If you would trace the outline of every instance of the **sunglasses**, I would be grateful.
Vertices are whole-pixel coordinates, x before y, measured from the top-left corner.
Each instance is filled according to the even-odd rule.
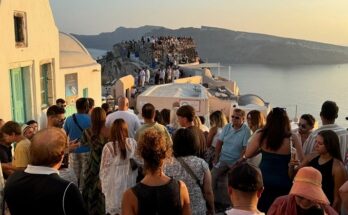
[[[232,114],[231,118],[234,119],[238,120],[242,118],[238,116],[233,116]]]

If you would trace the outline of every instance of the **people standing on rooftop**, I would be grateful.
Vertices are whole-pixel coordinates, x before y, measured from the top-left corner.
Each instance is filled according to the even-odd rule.
[[[140,82],[139,87],[144,87],[145,86],[146,74],[145,70],[146,69],[142,68],[139,73]]]
[[[213,189],[215,198],[216,206],[219,210],[224,210],[230,206],[230,201],[229,196],[227,192],[228,183],[227,182],[227,173],[230,167],[238,161],[243,155],[249,139],[251,134],[251,132],[247,125],[244,123],[245,117],[245,113],[243,110],[235,108],[231,117],[232,122],[226,125],[223,129],[217,141],[215,151],[215,157],[213,163],[214,166],[212,170],[213,185]],[[221,186],[218,185],[221,183]]]
[[[234,207],[226,212],[227,215],[264,215],[264,213],[260,212],[257,207],[260,196],[261,197],[263,190],[263,181],[261,171],[253,166],[246,162],[241,163],[237,164],[229,171],[228,176],[228,190],[231,201]]]
[[[109,134],[109,129],[105,128],[106,113],[101,107],[97,107],[92,110],[91,117],[91,128],[85,129],[82,136],[80,141],[82,145],[88,145],[90,148],[90,153],[87,161],[87,165],[84,175],[83,173],[84,178],[81,179],[81,183],[84,187],[82,191],[83,198],[87,208],[90,214],[105,214],[105,206],[104,195],[101,189],[99,175],[102,153],[104,145],[108,142]]]
[[[70,140],[75,140],[79,142],[83,133],[84,129],[91,128],[91,122],[90,115],[88,115],[90,108],[92,105],[88,98],[79,98],[76,102],[77,113],[72,115],[67,118],[64,124],[64,128]],[[76,175],[78,182],[80,191],[84,190],[83,189],[83,185],[81,180],[84,176],[83,175],[86,169],[87,161],[89,156],[90,148],[88,145],[81,145],[78,147],[69,155],[70,157],[69,161]]]
[[[74,215],[78,214],[83,215],[88,214],[87,210],[85,209],[81,195],[76,185],[59,177],[58,171],[64,156],[67,145],[67,137],[61,129],[57,128],[47,128],[38,132],[34,137],[30,146],[30,160],[29,164],[24,171],[18,171],[11,175],[7,181],[4,191],[6,202],[12,215],[27,214],[44,214],[59,215],[63,214],[70,215]]]
[[[6,143],[16,143],[14,153],[13,163],[15,168],[18,170],[24,170],[27,166],[29,162],[29,154],[30,140],[25,137],[22,135],[22,131],[20,126],[17,122],[11,121],[7,121],[1,129],[2,135],[3,133],[3,138]]]
[[[260,167],[262,173],[264,185],[264,190],[257,207],[262,211],[267,212],[274,199],[282,195],[287,195],[291,187],[291,179],[288,174],[289,169],[288,165],[291,159],[295,160],[299,159],[301,161],[303,157],[302,147],[299,139],[297,135],[291,133],[290,122],[285,109],[277,107],[271,110],[267,117],[266,124],[263,128],[255,133],[250,141],[246,150],[244,158],[251,158],[261,152],[262,156]]]
[[[191,214],[190,201],[188,191],[186,186],[183,181],[178,181],[165,175],[163,171],[163,166],[165,162],[172,154],[172,149],[166,142],[161,132],[160,132],[155,129],[148,129],[140,139],[138,143],[137,152],[144,160],[144,165],[145,177],[135,186],[125,192],[122,201],[122,215],[152,214],[165,215],[187,215]]]
[[[130,159],[135,159],[135,152],[137,145],[136,141],[128,136],[128,127],[125,121],[121,118],[115,120],[112,125],[110,132],[110,141],[103,148],[99,175],[101,183],[102,191],[105,195],[106,213],[113,214],[121,214],[121,201],[123,193],[130,187],[134,186],[136,182],[137,173],[137,169],[132,169]]]
[[[178,121],[181,127],[192,130],[198,138],[199,142],[199,146],[196,155],[201,158],[206,159],[206,154],[207,148],[206,143],[206,139],[203,132],[197,127],[195,126],[194,125],[195,111],[193,107],[189,105],[184,105],[180,107],[179,108],[176,112],[178,119]]]
[[[132,112],[129,109],[129,102],[127,98],[123,96],[119,98],[118,99],[118,111],[116,111],[110,114],[106,117],[106,127],[110,128],[114,121],[117,119],[121,118],[127,123],[128,127],[128,133],[130,138],[134,138],[136,132],[140,126],[140,122],[138,117]]]
[[[146,84],[150,84],[150,80],[151,76],[149,68],[146,68],[145,72],[146,72],[145,78],[145,82]]]
[[[298,133],[300,137],[302,145],[303,144],[304,144],[307,139],[312,132],[315,125],[315,118],[310,114],[303,114],[300,118],[300,120],[298,124]]]
[[[315,139],[319,132],[323,130],[331,130],[335,132],[339,138],[340,144],[341,158],[342,156],[343,161],[346,161],[348,142],[348,131],[344,128],[336,124],[335,125],[335,121],[338,116],[339,107],[337,105],[334,101],[325,101],[322,106],[321,109],[320,115],[322,123],[322,126],[310,134],[308,138],[303,145],[303,149],[305,154],[309,154],[313,152],[314,150],[315,143]]]
[[[200,215],[213,214],[215,213],[214,206],[214,195],[212,190],[211,175],[208,164],[202,159],[197,157],[196,154],[197,148],[199,143],[197,138],[191,130],[181,128],[175,132],[173,140],[173,151],[174,157],[172,162],[168,162],[165,166],[164,172],[168,176],[173,178],[177,180],[182,180],[186,185],[189,191],[192,214]]]
[[[322,188],[327,197],[331,204],[330,205],[339,213],[341,209],[341,201],[338,190],[343,184],[347,179],[347,173],[343,163],[340,151],[339,142],[338,137],[334,131],[330,130],[321,130],[316,137],[315,153],[308,155],[301,164],[300,168],[303,166],[310,166],[320,171],[322,178]]]

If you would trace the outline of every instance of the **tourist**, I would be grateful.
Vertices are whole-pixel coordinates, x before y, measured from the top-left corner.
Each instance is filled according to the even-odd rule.
[[[61,129],[55,128],[48,128],[38,132],[33,138],[30,148],[30,162],[27,168],[23,171],[18,171],[11,175],[8,179],[4,190],[6,202],[9,208],[11,214],[46,214],[59,215],[64,214],[69,215],[84,214],[88,214],[84,206],[81,195],[77,187],[71,182],[66,181],[60,178],[58,174],[58,170],[61,164],[67,144],[67,137]]]
[[[203,132],[207,132],[207,135],[209,133],[209,129],[208,126],[205,125],[205,123],[206,121],[204,116],[198,116],[200,120],[201,124],[201,126],[200,127]]]
[[[35,133],[35,129],[33,127],[26,124],[23,124],[21,128],[23,136],[27,138],[29,140],[31,140]]]
[[[242,162],[234,166],[228,174],[228,190],[232,204],[233,204],[233,208],[225,212],[228,215],[264,215],[264,213],[260,212],[257,207],[258,201],[263,191],[263,181],[262,176],[260,170],[254,167],[246,162]]]
[[[172,140],[165,126],[155,121],[155,108],[151,103],[147,103],[143,105],[142,110],[142,116],[144,119],[144,123],[137,131],[135,135],[135,140],[138,141],[142,138],[140,137],[145,133],[147,129],[153,128],[157,130],[162,133],[162,134],[165,138],[167,144],[171,146],[172,144]]]
[[[208,164],[202,159],[195,156],[197,149],[199,143],[197,138],[191,130],[182,128],[176,131],[174,135],[173,142],[173,153],[175,158],[172,162],[167,164],[164,171],[166,175],[177,180],[182,180],[186,185],[189,191],[192,214],[201,215],[210,214],[214,214],[214,195],[212,189],[211,179],[211,175]]]
[[[9,175],[11,175],[16,169],[12,164],[12,149],[11,142],[5,142],[4,137],[3,139],[3,134],[0,130],[0,158],[1,166],[3,174],[4,179],[7,179]]]
[[[129,138],[128,133],[128,127],[126,123],[123,119],[116,119],[113,123],[110,132],[110,141],[103,148],[99,175],[101,183],[102,191],[105,196],[105,201],[106,213],[114,215],[117,214],[121,214],[121,199],[124,192],[130,187],[134,186],[136,182],[137,173],[136,169],[132,169],[131,164],[131,159],[134,159],[134,155],[137,144],[133,138]]]
[[[155,73],[155,85],[161,84],[160,83],[160,79],[161,69],[157,69]]]
[[[132,112],[129,109],[129,102],[127,98],[123,96],[118,99],[118,110],[108,115],[106,119],[106,127],[110,128],[114,121],[117,119],[121,118],[127,123],[128,127],[128,131],[129,137],[134,138],[136,132],[140,126],[140,122],[138,117]]]
[[[191,214],[189,195],[186,185],[182,181],[178,181],[165,175],[163,171],[163,167],[165,160],[171,156],[171,147],[167,144],[161,132],[154,129],[148,129],[141,138],[138,143],[137,153],[144,159],[144,165],[145,177],[135,186],[125,192],[122,201],[122,215],[152,214],[165,215],[176,215],[180,214],[184,215]]]
[[[304,144],[307,139],[312,132],[315,125],[315,118],[310,114],[303,114],[300,118],[300,120],[298,124],[298,133],[300,137],[302,145],[303,144]]]
[[[39,129],[42,129],[47,128],[47,109],[43,111],[40,117],[39,122]],[[66,101],[64,99],[60,98],[56,100],[56,104],[54,105],[58,105],[57,106],[62,108],[65,109],[66,105]]]
[[[266,124],[263,128],[255,133],[249,143],[245,153],[244,158],[251,158],[261,152],[262,156],[260,167],[264,183],[264,190],[257,207],[262,211],[267,212],[270,206],[277,197],[288,194],[291,187],[291,179],[288,174],[289,167],[288,166],[291,158],[302,160],[303,154],[299,138],[296,134],[292,134],[291,132],[289,119],[285,109],[277,107],[271,110],[267,117]],[[292,144],[296,150],[296,156],[291,157]]]
[[[101,107],[105,112],[106,114],[106,116],[111,113],[112,113],[111,107],[110,107],[109,103],[105,102],[107,103],[103,103]]]
[[[180,126],[187,129],[191,129],[199,139],[199,145],[198,150],[196,155],[201,158],[206,159],[206,149],[207,151],[206,143],[206,139],[203,132],[198,128],[199,127],[194,126],[195,111],[193,107],[189,105],[184,105],[180,107],[179,108],[176,112]]]
[[[166,69],[164,68],[163,67],[160,71],[159,76],[159,84],[164,84],[165,83]]]
[[[147,84],[150,84],[150,77],[151,79],[150,70],[147,68],[146,69],[145,83]]]
[[[93,98],[88,97],[87,99],[88,109],[88,114],[91,115],[91,113],[95,106],[95,102]]]
[[[3,135],[3,139],[7,144],[16,143],[15,146],[13,162],[14,167],[18,170],[24,170],[27,166],[29,162],[29,154],[30,140],[23,136],[22,133],[20,125],[16,122],[12,121],[7,121],[1,129],[1,131]]]
[[[245,151],[246,146],[251,134],[250,130],[246,124],[244,124],[245,116],[245,112],[240,109],[234,109],[231,118],[232,118],[232,122],[226,125],[223,129],[217,141],[215,151],[215,157],[213,163],[214,166],[212,170],[213,191],[214,191],[215,200],[218,211],[223,210],[230,206],[230,201],[228,193],[227,194],[228,186],[227,173],[230,167],[234,164],[241,158]],[[221,186],[217,185],[221,183]]]
[[[83,198],[89,213],[92,214],[105,214],[105,208],[104,195],[102,192],[100,185],[99,173],[102,153],[104,145],[108,142],[109,130],[105,127],[106,113],[101,107],[97,107],[92,110],[91,117],[91,128],[85,129],[81,138],[81,144],[90,146],[90,152],[87,161],[86,169],[81,182],[83,188],[82,192]]]
[[[77,113],[70,116],[66,118],[64,125],[64,129],[66,132],[70,140],[74,140],[79,142],[83,133],[83,130],[91,127],[91,122],[90,115],[88,115],[90,108],[91,104],[88,98],[79,98],[76,102]],[[90,148],[88,145],[80,145],[76,149],[69,154],[70,158],[69,160],[77,178],[79,188],[82,192],[83,188],[83,185],[81,181],[83,175],[86,170],[87,161],[89,156]]]
[[[266,215],[299,215],[303,214],[314,215],[322,215],[326,214],[331,215],[339,215],[333,208],[329,206],[329,201],[326,196],[321,187],[322,181],[322,177],[319,171],[311,167],[304,167],[299,170],[293,182],[289,195],[282,196],[277,198],[271,206]]]
[[[209,118],[211,127],[208,134],[207,141],[207,148],[208,146],[207,153],[207,161],[209,165],[209,166],[211,170],[213,166],[213,162],[215,155],[215,149],[218,138],[220,135],[223,128],[227,123],[227,121],[226,117],[222,111],[214,111],[214,112],[210,114]]]
[[[170,124],[170,112],[172,112],[168,109],[165,108],[161,110],[160,113],[162,118],[163,124],[164,125],[166,126]]]
[[[330,204],[338,213],[341,208],[341,202],[338,191],[339,189],[347,179],[347,174],[346,170],[342,161],[340,150],[339,141],[338,137],[334,131],[328,130],[323,130],[318,133],[316,138],[315,153],[309,155],[305,158],[300,167],[305,166],[310,166],[320,171],[322,178],[322,188],[327,197],[331,204]]]
[[[164,125],[163,118],[162,120],[162,115],[161,115],[159,110],[155,110],[155,112],[154,121],[162,125]]]
[[[66,106],[66,101],[64,99],[60,98],[56,100],[56,105],[60,107],[65,108]]]
[[[322,106],[321,109],[320,115],[322,123],[322,126],[310,134],[308,138],[303,145],[303,149],[305,154],[309,154],[314,151],[315,141],[317,135],[320,131],[325,130],[330,130],[334,131],[337,135],[340,141],[340,146],[341,156],[344,162],[346,159],[347,150],[348,144],[348,131],[344,128],[336,124],[335,125],[335,120],[338,116],[338,114],[339,108],[335,102],[331,101],[325,101]]]
[[[67,142],[68,147],[63,158],[62,164],[60,165],[59,172],[59,176],[64,179],[68,181],[73,182],[78,187],[78,183],[76,175],[74,171],[69,163],[69,154],[70,152],[75,150],[79,145],[79,143],[75,140],[69,141],[68,139],[68,144]],[[46,113],[47,115],[47,128],[56,128],[60,129],[65,133],[66,133],[64,129],[62,128],[65,120],[65,109],[56,105],[53,105],[48,108]]]
[[[25,123],[26,124],[30,126],[34,129],[34,135],[38,130],[38,122],[34,120],[30,120]]]
[[[260,111],[256,110],[251,110],[253,111],[248,112],[247,117],[247,123],[252,132],[253,135],[258,131],[258,130],[263,128],[265,124],[265,120],[264,116]],[[262,156],[260,152],[259,154],[249,159],[248,158],[248,162],[253,164],[253,165],[258,167],[261,161]],[[249,138],[249,142],[251,140],[253,136]]]
[[[145,69],[144,68],[140,70],[139,74],[140,82],[139,87],[144,87],[145,85],[145,81],[146,77],[144,76],[146,76]]]

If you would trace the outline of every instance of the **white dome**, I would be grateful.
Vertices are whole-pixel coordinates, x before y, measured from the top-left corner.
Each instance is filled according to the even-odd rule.
[[[74,37],[71,35],[66,33],[60,32],[59,35],[60,58],[60,68],[66,68],[81,67],[93,65],[97,64],[97,63],[82,44]]]

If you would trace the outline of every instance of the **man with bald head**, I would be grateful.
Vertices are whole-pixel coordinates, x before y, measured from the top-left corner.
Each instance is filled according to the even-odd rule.
[[[129,109],[129,102],[127,98],[123,96],[118,99],[118,105],[119,107],[118,111],[112,113],[107,116],[106,121],[106,127],[110,128],[115,120],[121,118],[127,123],[128,127],[128,131],[129,137],[134,138],[135,134],[135,133],[140,126],[140,122],[138,117],[132,112]]]
[[[21,214],[72,214],[88,214],[84,206],[81,194],[76,186],[72,183],[60,178],[58,170],[62,162],[65,151],[67,147],[67,136],[60,128],[47,128],[36,133],[32,140],[30,147],[30,162],[25,170],[16,172],[9,177],[6,183],[4,192],[5,194],[5,200],[9,208],[12,215]]]

